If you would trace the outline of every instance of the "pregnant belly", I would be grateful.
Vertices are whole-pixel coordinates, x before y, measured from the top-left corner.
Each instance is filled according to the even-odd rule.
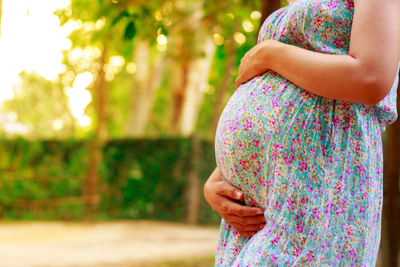
[[[274,188],[290,187],[291,180],[289,168],[295,167],[299,171],[311,171],[304,155],[311,154],[315,156],[313,160],[318,161],[327,148],[330,134],[325,122],[330,122],[334,106],[333,100],[314,95],[295,85],[275,72],[269,71],[264,74],[256,77],[239,87],[231,97],[220,117],[215,138],[215,144],[216,162],[224,178],[230,183],[244,192],[246,204],[263,207],[267,206],[268,196]],[[317,177],[311,177],[311,182],[318,183]],[[318,147],[315,139],[318,132]]]

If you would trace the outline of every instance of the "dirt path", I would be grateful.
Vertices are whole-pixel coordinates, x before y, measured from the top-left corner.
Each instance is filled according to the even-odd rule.
[[[14,223],[0,223],[0,266],[105,266],[131,266],[135,263],[164,261],[198,257],[208,257],[214,255],[218,236],[218,229],[214,227],[206,227],[190,226],[182,224],[147,221],[120,221],[116,222],[80,223],[48,222]]]

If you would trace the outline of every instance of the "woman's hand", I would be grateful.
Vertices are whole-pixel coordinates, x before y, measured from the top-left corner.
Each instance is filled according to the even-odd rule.
[[[242,235],[250,237],[254,235],[258,231],[264,227],[265,223],[265,218],[263,214],[263,210],[261,208],[248,206],[237,203],[236,201],[242,201],[244,200],[242,192],[225,181],[222,177],[217,166],[217,168],[212,173],[204,186],[204,194],[206,199],[209,204],[228,224],[232,226]]]
[[[237,78],[235,82],[235,89],[237,89],[241,84],[246,82],[262,73],[266,72],[269,68],[268,61],[265,61],[265,57],[261,57],[260,53],[264,53],[265,49],[269,48],[266,46],[275,45],[280,45],[278,41],[270,39],[261,42],[256,45],[252,48],[242,57],[240,66],[239,67],[239,73]]]

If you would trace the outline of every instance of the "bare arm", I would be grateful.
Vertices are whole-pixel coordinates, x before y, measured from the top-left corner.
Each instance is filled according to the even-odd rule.
[[[337,55],[315,52],[273,40],[267,40],[254,47],[254,51],[250,51],[245,56],[247,60],[242,61],[240,73],[236,82],[236,87],[255,76],[271,69],[277,72],[300,87],[315,94],[328,98],[363,103],[369,105],[377,104],[387,95],[394,81],[400,54],[400,0],[354,0],[355,5],[349,51],[349,55]]]

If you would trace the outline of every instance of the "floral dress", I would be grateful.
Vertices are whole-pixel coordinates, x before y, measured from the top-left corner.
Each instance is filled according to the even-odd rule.
[[[215,261],[215,266],[375,266],[379,246],[383,196],[382,192],[383,162],[381,134],[386,125],[393,123],[397,119],[396,100],[397,77],[387,96],[378,105],[370,106],[360,103],[329,99],[309,92],[297,86],[274,71],[270,70],[241,85],[230,98],[219,120],[215,138],[216,162],[224,179],[244,192],[246,205],[263,207],[266,220],[266,226],[250,238],[241,235],[222,219],[220,227],[220,234]],[[333,54],[348,54],[354,6],[353,0],[299,0],[274,12],[264,22],[259,32],[258,43],[269,38],[315,51]]]

